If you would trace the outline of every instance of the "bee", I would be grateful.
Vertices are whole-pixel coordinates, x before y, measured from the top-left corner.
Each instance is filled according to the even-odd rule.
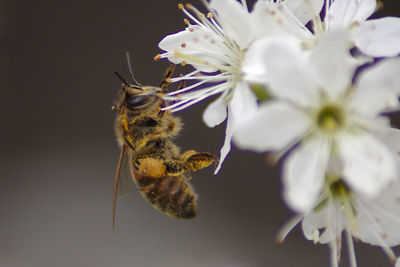
[[[172,142],[173,138],[183,129],[181,120],[163,109],[167,104],[162,97],[167,91],[169,80],[175,70],[172,64],[167,70],[159,87],[141,85],[132,77],[136,84],[130,84],[116,73],[123,83],[118,99],[112,108],[117,114],[115,121],[115,132],[121,151],[114,182],[113,193],[113,229],[115,222],[116,204],[121,166],[126,155],[132,179],[144,198],[151,203],[153,207],[171,217],[178,218],[194,218],[197,213],[197,197],[189,182],[191,171],[196,171],[207,167],[218,160],[213,154],[206,152],[198,152],[191,150],[181,153],[179,147]],[[178,89],[184,88],[183,82]]]

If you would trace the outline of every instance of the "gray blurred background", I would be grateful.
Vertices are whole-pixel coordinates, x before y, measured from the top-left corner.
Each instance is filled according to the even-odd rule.
[[[167,34],[184,29],[183,16],[177,7],[177,1],[26,1],[0,1],[0,113],[1,119],[0,142],[0,267],[107,266],[219,266],[223,267],[296,266],[329,266],[328,248],[305,240],[299,228],[295,229],[284,244],[278,245],[274,240],[278,230],[292,215],[281,200],[280,191],[279,166],[269,167],[266,163],[265,156],[233,149],[219,175],[214,176],[210,168],[194,174],[193,184],[200,197],[198,219],[187,221],[171,219],[153,209],[134,189],[128,197],[118,201],[117,228],[114,233],[111,226],[112,186],[119,153],[112,128],[114,117],[111,107],[121,83],[112,72],[116,71],[129,78],[125,55],[127,51],[131,52],[135,76],[143,84],[158,85],[168,62],[154,62],[152,57],[160,52],[156,44]],[[201,114],[209,100],[178,114],[187,125],[177,142],[182,148],[213,152],[218,155],[224,138],[225,125],[210,130],[201,122]],[[392,266],[380,249],[356,243],[359,266]],[[399,1],[387,0],[383,14],[400,15]],[[344,251],[343,266],[347,266],[346,249]],[[195,5],[201,7],[200,1],[193,1]]]

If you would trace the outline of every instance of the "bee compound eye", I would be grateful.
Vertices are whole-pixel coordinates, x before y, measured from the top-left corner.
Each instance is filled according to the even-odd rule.
[[[135,108],[143,106],[150,101],[151,96],[147,95],[128,95],[126,101],[128,109],[129,108]]]

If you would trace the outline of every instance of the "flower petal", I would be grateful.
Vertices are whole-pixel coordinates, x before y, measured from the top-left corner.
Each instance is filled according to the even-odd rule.
[[[227,115],[227,106],[224,100],[225,94],[224,94],[210,104],[208,105],[203,114],[203,120],[208,127],[215,127],[215,126],[220,124],[226,119]]]
[[[370,56],[377,57],[390,57],[398,55],[400,52],[400,18],[392,17],[386,17],[380,19],[370,20],[365,22],[360,25],[359,29],[356,30],[354,34],[354,40],[357,47],[364,53]]]
[[[246,82],[239,82],[233,91],[233,96],[230,102],[230,106],[235,125],[241,122],[246,120],[251,117],[257,112],[258,108],[257,102],[257,98],[254,93],[250,89]]]
[[[211,65],[220,65],[230,59],[225,54],[223,41],[221,37],[209,29],[195,25],[191,25],[183,31],[173,34],[168,35],[160,41],[159,46],[161,49],[167,51],[168,58],[173,64],[178,64],[184,61],[201,71],[208,72],[214,72],[218,70]]]
[[[356,22],[360,23],[366,20],[376,9],[376,0],[334,0],[328,11],[328,14],[325,18],[326,23],[327,21],[328,29],[349,27],[352,23]]]
[[[231,142],[233,134],[234,129],[233,118],[230,106],[228,106],[228,116],[226,130],[225,134],[225,138],[223,146],[220,151],[220,156],[219,163],[214,173],[215,174],[217,174],[221,168],[224,161],[231,149]]]
[[[359,77],[356,83],[355,90],[350,100],[349,107],[363,114],[372,116],[377,115],[387,109],[394,108],[398,108],[399,103],[398,98],[400,94],[400,59],[396,58],[397,59],[390,59],[384,60],[360,73]]]
[[[311,58],[311,63],[315,71],[315,78],[326,94],[332,98],[335,99],[347,89],[351,82],[356,66],[356,62],[349,53],[349,35],[343,31],[333,31],[327,33],[321,37],[319,43],[315,48]]]
[[[227,36],[234,40],[240,47],[245,48],[250,43],[251,39],[251,33],[250,16],[246,9],[236,0],[212,0],[210,3],[210,7],[212,11],[216,13],[216,18],[218,22]]]
[[[307,57],[298,45],[298,40],[289,36],[282,37],[273,39],[269,38],[264,38],[256,41],[248,51],[249,57],[247,64],[253,64],[264,67],[263,73],[268,73],[268,77],[270,93],[279,98],[285,99],[304,107],[309,107],[318,100],[318,86],[315,82],[312,71],[305,57]]]
[[[308,29],[303,26],[305,25],[298,21],[290,8],[288,8],[282,3],[277,3],[270,1],[257,1],[254,6],[252,13],[251,11],[252,31],[254,36],[258,38],[275,36],[290,35],[304,41],[305,41],[313,36]],[[296,9],[296,4],[292,1],[292,8]],[[266,24],[269,27],[265,27]]]
[[[388,184],[396,179],[398,175],[397,165],[395,155],[391,152],[387,146],[374,137],[367,133],[358,134],[352,133],[344,133],[337,136],[338,151],[339,155],[343,162],[343,173],[344,179],[353,189],[370,197],[376,197]]]
[[[358,214],[357,219],[359,223],[359,230],[357,234],[358,238],[365,243],[368,243],[372,245],[378,245],[383,246],[382,242],[389,247],[400,245],[400,233],[399,229],[400,223],[400,187],[398,182],[397,182],[390,186],[377,198],[373,200],[360,198],[355,199],[355,207],[358,208]]]
[[[278,101],[271,101],[262,106],[258,112],[251,118],[236,125],[235,132],[234,141],[237,147],[254,150],[259,152],[268,151],[274,151],[283,149],[291,143],[301,138],[309,128],[312,123],[306,115],[286,103]]]
[[[300,0],[285,0],[284,3],[288,8],[303,25],[306,25],[314,16],[318,16],[324,4],[324,0],[311,0],[313,1],[304,0],[298,1]]]
[[[325,175],[330,153],[330,143],[326,138],[319,136],[315,136],[315,137],[304,142],[301,146],[291,153],[284,163],[283,169],[284,189],[284,196],[289,206],[299,212],[307,212],[314,208],[318,204],[317,202],[325,181]]]

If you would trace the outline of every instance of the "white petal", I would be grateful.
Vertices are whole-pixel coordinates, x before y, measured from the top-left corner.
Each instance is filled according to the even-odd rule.
[[[352,23],[357,22],[363,22],[375,11],[376,7],[376,0],[335,0],[332,4],[329,9],[328,14],[325,19],[327,22],[329,29],[340,27],[349,27]]]
[[[299,105],[306,107],[312,106],[318,99],[318,87],[315,81],[311,68],[306,60],[306,56],[304,52],[300,50],[296,39],[292,37],[287,36],[277,39],[263,38],[253,44],[248,53],[254,53],[254,56],[249,55],[253,63],[257,66],[264,66],[264,72],[268,73],[269,87],[271,94],[275,95],[276,97],[286,99]],[[252,64],[250,61],[248,64]]]
[[[215,127],[215,126],[220,124],[226,119],[227,113],[227,106],[224,100],[225,94],[224,94],[210,104],[208,105],[203,114],[203,120],[209,128],[210,127]]]
[[[319,240],[319,234],[318,236],[318,240],[315,240],[315,232],[322,228],[326,228],[329,224],[328,220],[327,207],[325,207],[321,209],[323,210],[317,211],[312,211],[304,216],[304,218],[302,221],[302,227],[303,233],[308,240],[320,241]]]
[[[360,73],[359,77],[356,83],[355,90],[350,100],[349,106],[354,110],[366,115],[377,115],[386,109],[398,107],[398,98],[400,94],[400,59],[396,58],[397,59],[390,59],[384,60]]]
[[[399,129],[386,127],[386,128],[381,129],[380,128],[378,132],[374,132],[381,141],[386,144],[393,153],[394,154],[400,156],[400,131]]]
[[[400,233],[399,229],[400,225],[400,185],[398,180],[389,186],[375,199],[369,199],[360,197],[355,199],[354,203],[359,212],[357,218],[360,227],[359,232],[359,238],[364,242],[374,245],[382,245],[382,240],[388,247],[395,246],[400,244]]]
[[[214,72],[219,70],[211,66],[212,64],[217,65],[223,64],[229,59],[225,54],[223,40],[214,32],[206,28],[193,25],[177,33],[168,35],[159,43],[159,47],[169,53],[168,59],[174,64],[178,64],[183,61],[204,72]],[[186,56],[177,56],[177,52]]]
[[[220,156],[219,163],[214,173],[215,174],[217,174],[221,168],[224,161],[231,149],[231,142],[233,134],[234,127],[233,118],[231,111],[230,106],[228,106],[228,116],[226,130],[225,134],[225,138],[223,146],[220,151]]]
[[[344,133],[337,136],[338,151],[339,155],[343,162],[343,175],[345,180],[354,190],[362,193],[370,197],[375,197],[391,182],[395,180],[398,175],[396,160],[395,155],[391,152],[387,146],[374,137],[366,133],[352,134]]]
[[[230,102],[231,110],[235,125],[243,121],[248,119],[246,118],[252,117],[256,113],[258,109],[257,98],[254,93],[253,93],[245,82],[239,82],[234,90],[233,96]]]
[[[400,18],[390,17],[385,17],[385,18],[373,20],[369,20],[361,24],[354,34],[354,40],[357,47],[364,53],[370,56],[377,57],[389,57],[398,55],[400,52]]]
[[[249,14],[246,10],[238,1],[234,0],[213,0],[210,2],[210,6],[217,15],[216,17],[222,28],[227,36],[234,40],[241,48],[246,48],[251,40],[251,35],[250,18]]]
[[[294,141],[300,139],[310,127],[311,123],[308,117],[303,113],[292,107],[286,103],[278,101],[271,101],[262,106],[258,112],[252,117],[236,126],[234,140],[236,145],[241,148],[254,150],[259,152],[268,151],[274,151],[283,149]]]
[[[286,8],[285,4],[279,3],[275,3],[271,1],[257,1],[254,6],[252,13],[251,11],[252,30],[255,39],[274,36],[290,35],[304,41],[312,37],[311,33],[304,27],[302,23],[298,21],[289,8]],[[264,25],[268,25],[267,27]]]
[[[315,78],[327,95],[334,99],[343,93],[347,89],[351,82],[355,69],[355,64],[356,62],[349,53],[349,35],[343,31],[333,31],[327,33],[321,37],[319,42],[313,53],[311,58],[312,64],[315,70]]]
[[[330,144],[325,138],[317,136],[304,142],[301,146],[291,153],[289,157],[285,160],[283,169],[284,181],[284,196],[289,206],[299,212],[305,212],[309,211],[317,205],[317,201],[321,192],[325,179],[325,173],[330,153]]]
[[[395,267],[400,267],[400,258],[399,256],[396,260]]]
[[[284,3],[292,12],[299,21],[304,25],[306,25],[312,18],[320,13],[322,8],[324,4],[324,0],[311,0],[313,1],[304,0],[298,1],[300,0],[285,0]]]

